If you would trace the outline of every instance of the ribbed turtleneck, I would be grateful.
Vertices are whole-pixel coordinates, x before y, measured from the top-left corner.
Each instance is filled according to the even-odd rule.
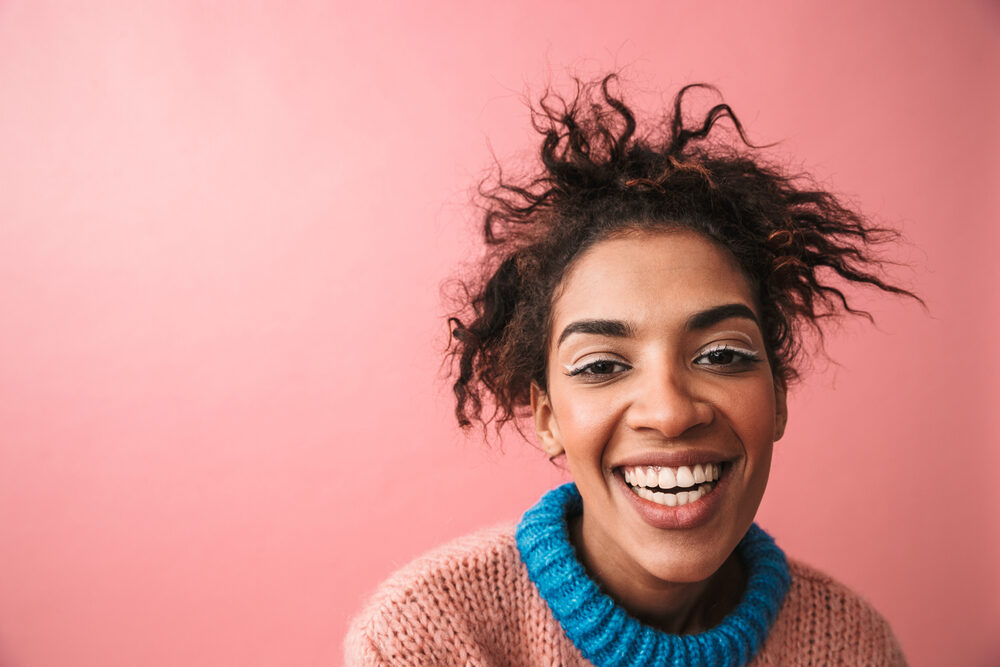
[[[545,493],[539,502],[525,513],[516,530],[517,547],[531,579],[570,639],[585,657],[598,667],[658,665],[732,667],[746,665],[761,648],[782,604],[791,582],[785,555],[764,530],[753,524],[737,547],[748,573],[746,589],[738,606],[716,626],[703,633],[688,635],[673,635],[655,629],[637,620],[599,588],[598,584],[587,575],[570,541],[568,519],[582,510],[581,498],[575,484],[569,483]]]

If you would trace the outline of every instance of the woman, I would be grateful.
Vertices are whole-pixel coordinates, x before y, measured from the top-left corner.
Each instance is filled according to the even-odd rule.
[[[803,564],[790,560],[753,521],[767,482],[773,443],[781,437],[787,419],[786,390],[794,379],[803,327],[817,328],[821,317],[852,309],[837,283],[869,285],[890,293],[914,295],[881,279],[871,246],[894,238],[822,192],[760,161],[728,105],[715,105],[695,127],[686,126],[681,105],[694,85],[680,91],[663,130],[640,137],[633,112],[610,89],[614,76],[582,89],[573,101],[544,97],[533,120],[542,134],[541,171],[522,182],[499,181],[485,193],[485,240],[490,252],[478,281],[470,282],[465,314],[452,320],[458,422],[504,424],[532,416],[538,443],[552,458],[564,457],[574,482],[551,491],[514,526],[492,529],[452,543],[410,564],[385,583],[353,625],[346,644],[349,664],[679,665],[906,664],[887,623],[859,595]],[[729,119],[744,149],[739,152],[715,140],[720,119]]]

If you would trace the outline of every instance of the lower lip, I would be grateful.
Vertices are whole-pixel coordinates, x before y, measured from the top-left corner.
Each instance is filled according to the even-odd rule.
[[[655,528],[666,529],[689,529],[701,526],[709,522],[717,511],[721,503],[723,494],[729,483],[731,466],[726,466],[726,468],[710,493],[703,495],[696,501],[680,506],[670,507],[642,498],[634,493],[619,473],[615,477],[624,494],[644,521]]]

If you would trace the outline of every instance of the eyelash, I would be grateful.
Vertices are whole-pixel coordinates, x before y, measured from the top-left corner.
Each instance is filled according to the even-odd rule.
[[[721,344],[713,347],[699,354],[693,361],[696,365],[707,366],[721,366],[725,367],[741,363],[756,363],[762,360],[759,354],[751,350],[736,347],[726,344]],[[706,359],[711,353],[726,352],[732,353],[737,358],[728,363],[719,364],[699,363],[699,360]]]
[[[746,364],[758,363],[762,360],[759,354],[751,350],[736,347],[726,344],[721,344],[704,351],[694,358],[693,363],[700,366],[731,367]],[[593,372],[595,367],[599,365],[609,365],[613,367],[618,366],[623,368],[622,372],[633,368],[624,362],[612,359],[598,359],[575,368],[567,368],[566,375],[570,377],[584,376],[591,380],[603,379],[615,375],[614,371],[605,373]],[[709,355],[721,352],[727,352],[736,357],[727,363],[698,363],[702,359],[707,359]]]
[[[607,364],[613,366],[620,366],[627,370],[631,369],[631,366],[623,362],[611,359],[599,359],[587,363],[579,367],[567,369],[566,374],[571,377],[585,375],[591,378],[601,378],[610,377],[613,373],[602,373],[586,372],[592,369],[599,364]]]

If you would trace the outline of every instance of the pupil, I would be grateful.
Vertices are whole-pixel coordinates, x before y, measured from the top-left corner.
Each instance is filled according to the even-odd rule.
[[[723,364],[730,363],[732,360],[732,352],[728,350],[718,350],[710,353],[709,356],[709,360],[714,363]]]

